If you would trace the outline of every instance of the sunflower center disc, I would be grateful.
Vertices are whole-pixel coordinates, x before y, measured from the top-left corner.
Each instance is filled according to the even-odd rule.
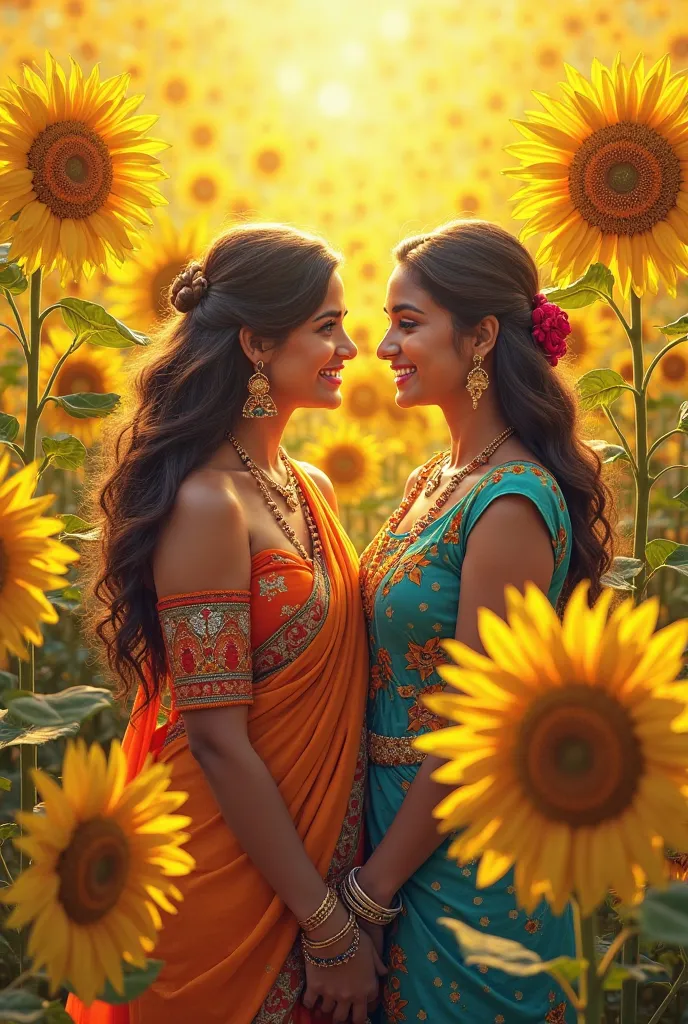
[[[0,538],[0,593],[1,595],[9,573],[9,558],[3,541]]]
[[[597,130],[581,144],[572,161],[569,172],[569,191],[572,202],[583,218],[606,234],[633,235],[651,230],[654,225],[664,220],[674,206],[681,187],[681,161],[671,145],[661,134],[647,125],[634,122],[620,122]]]
[[[28,167],[34,172],[33,189],[39,201],[48,207],[58,219],[83,219],[98,211],[104,204],[111,190],[113,175],[112,163],[108,148],[101,138],[86,125],[78,121],[60,121],[47,127],[37,135],[28,152]]]
[[[92,367],[76,361],[67,365],[58,376],[56,391],[57,395],[67,395],[79,393],[99,391],[103,389],[103,381],[94,372]]]
[[[637,185],[640,177],[638,169],[632,163],[620,163],[611,166],[608,171],[606,181],[610,189],[620,194],[624,194],[632,191]]]
[[[516,769],[525,792],[538,811],[547,818],[573,827],[596,826],[621,814],[631,806],[644,766],[641,748],[628,712],[618,701],[600,689],[578,684],[573,684],[550,692],[536,702],[527,715],[516,741],[515,754]]]
[[[356,385],[355,389],[349,394],[349,407],[352,414],[360,418],[366,418],[377,413],[379,406],[378,395],[374,386],[365,383],[361,383]]]
[[[127,883],[130,857],[129,845],[124,834],[116,823],[109,819],[95,818],[77,825],[69,844],[60,857],[57,870],[60,881],[58,897],[68,917],[74,922],[81,925],[93,924],[106,915],[117,903]]]
[[[662,373],[666,380],[677,383],[684,380],[686,376],[686,362],[684,358],[677,353],[670,353],[664,357],[661,363],[661,367]]]
[[[364,460],[360,453],[347,447],[336,450],[331,455],[328,461],[332,477],[341,484],[355,483],[360,477],[364,469]]]

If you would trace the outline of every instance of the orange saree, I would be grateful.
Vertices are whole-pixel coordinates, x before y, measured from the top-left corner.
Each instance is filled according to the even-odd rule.
[[[317,526],[323,549],[311,569],[290,552],[261,552],[253,569],[251,608],[253,655],[252,701],[248,715],[249,738],[275,779],[309,855],[324,878],[337,883],[354,862],[360,839],[364,778],[363,716],[368,674],[367,644],[358,586],[358,565],[355,551],[321,493],[305,473],[293,465]],[[315,1019],[299,1003],[305,979],[296,920],[247,858],[223,820],[205,778],[190,752],[179,711],[174,707],[165,726],[155,729],[161,701],[154,702],[129,725],[124,743],[130,774],[137,774],[150,752],[172,765],[172,787],[190,794],[183,811],[192,818],[186,849],[195,857],[197,869],[178,883],[184,897],[176,916],[166,916],[154,956],[166,962],[158,980],[142,997],[124,1008],[95,1003],[90,1009],[71,996],[67,1008],[76,1024],[179,1024],[202,1020],[206,1024],[302,1024]],[[304,572],[311,574],[304,587]]]

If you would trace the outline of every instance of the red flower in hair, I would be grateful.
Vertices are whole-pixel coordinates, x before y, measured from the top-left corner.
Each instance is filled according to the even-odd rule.
[[[548,301],[547,297],[543,293],[539,293],[535,296],[532,317],[532,334],[534,339],[543,350],[546,357],[552,366],[556,366],[559,359],[563,357],[567,351],[566,337],[570,334],[571,328],[567,313],[557,305]]]

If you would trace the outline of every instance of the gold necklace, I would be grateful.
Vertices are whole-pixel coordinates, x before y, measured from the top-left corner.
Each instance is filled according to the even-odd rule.
[[[480,454],[464,467],[454,473],[451,479],[431,508],[417,520],[411,530],[405,535],[396,535],[396,530],[430,479],[443,464],[446,457],[444,452],[436,454],[419,474],[414,486],[377,536],[382,539],[375,545],[370,562],[362,569],[361,584],[364,594],[364,606],[370,610],[376,592],[389,567],[385,558],[392,543],[396,545],[394,551],[395,561],[399,561],[407,550],[436,517],[461,482],[477,468],[488,463],[490,457],[504,441],[514,433],[514,428],[510,426],[489,443]]]
[[[234,436],[228,433],[227,436],[235,448],[242,461],[254,474],[258,474],[266,485],[281,495],[284,499],[290,511],[295,512],[299,506],[297,483],[290,466],[286,454],[280,445],[278,455],[285,469],[288,482],[284,485],[274,479],[264,470],[251,460],[245,450]]]
[[[280,527],[299,554],[309,564],[313,564],[314,559],[321,554],[322,547],[315,522],[307,502],[285,454],[284,460],[290,484],[295,489],[298,504],[301,508],[305,519],[311,541],[313,552],[312,558],[296,534],[273,499],[259,469],[231,433],[227,433],[226,437],[233,445],[242,462],[253,476],[270,511]]]

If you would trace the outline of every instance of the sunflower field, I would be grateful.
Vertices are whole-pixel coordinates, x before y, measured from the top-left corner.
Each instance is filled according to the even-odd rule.
[[[514,633],[558,654],[557,668],[599,687],[605,649],[637,677],[634,697],[620,676],[603,695],[575,692],[583,744],[593,705],[623,716],[652,699],[636,780],[620,746],[618,812],[637,815],[636,826],[571,839],[571,852],[535,866],[530,853],[496,830],[493,844],[469,843],[492,825],[490,795],[445,810],[448,823],[468,827],[456,857],[483,855],[485,879],[521,857],[520,893],[525,906],[536,891],[558,906],[573,893],[582,912],[579,959],[535,968],[514,950],[481,947],[475,936],[456,932],[465,954],[525,973],[545,968],[571,991],[581,1022],[677,1022],[688,1019],[688,841],[680,803],[688,789],[683,660],[688,594],[688,194],[688,29],[682,5],[663,0],[632,0],[607,6],[585,0],[536,5],[520,0],[467,4],[449,0],[350,0],[346,4],[231,0],[210,4],[77,0],[8,0],[0,5],[0,837],[0,901],[5,904],[0,953],[0,1020],[65,1021],[64,991],[115,1002],[130,998],[155,976],[154,937],[177,895],[172,878],[193,868],[183,849],[183,799],[156,768],[126,781],[119,741],[126,721],[81,624],[80,552],[98,538],[84,512],[104,435],[125,412],[139,354],[156,343],[156,328],[169,314],[169,284],[218,232],[235,222],[279,221],[322,234],[343,254],[349,332],[360,353],[344,370],[343,407],[335,413],[304,411],[289,424],[288,451],[320,466],[335,484],[345,525],[360,551],[396,506],[410,471],[447,442],[435,409],[399,410],[389,369],[374,353],[387,325],[382,308],[393,245],[404,236],[461,216],[491,219],[522,237],[540,265],[542,289],[570,315],[569,353],[557,368],[578,390],[586,438],[601,456],[618,508],[618,548],[604,600],[591,612],[579,595],[568,620],[538,635],[539,597],[511,598]],[[451,781],[484,785],[480,764],[439,734],[435,749],[451,759]],[[642,783],[641,763],[654,765],[654,799],[623,805],[623,787]],[[464,700],[483,700],[499,667],[498,644],[486,641],[485,683]],[[462,698],[447,698],[441,712],[464,724]],[[551,669],[523,659],[535,687]],[[591,637],[578,662],[571,637]],[[460,686],[460,669],[447,668],[447,680]],[[46,817],[31,812],[39,797]]]

